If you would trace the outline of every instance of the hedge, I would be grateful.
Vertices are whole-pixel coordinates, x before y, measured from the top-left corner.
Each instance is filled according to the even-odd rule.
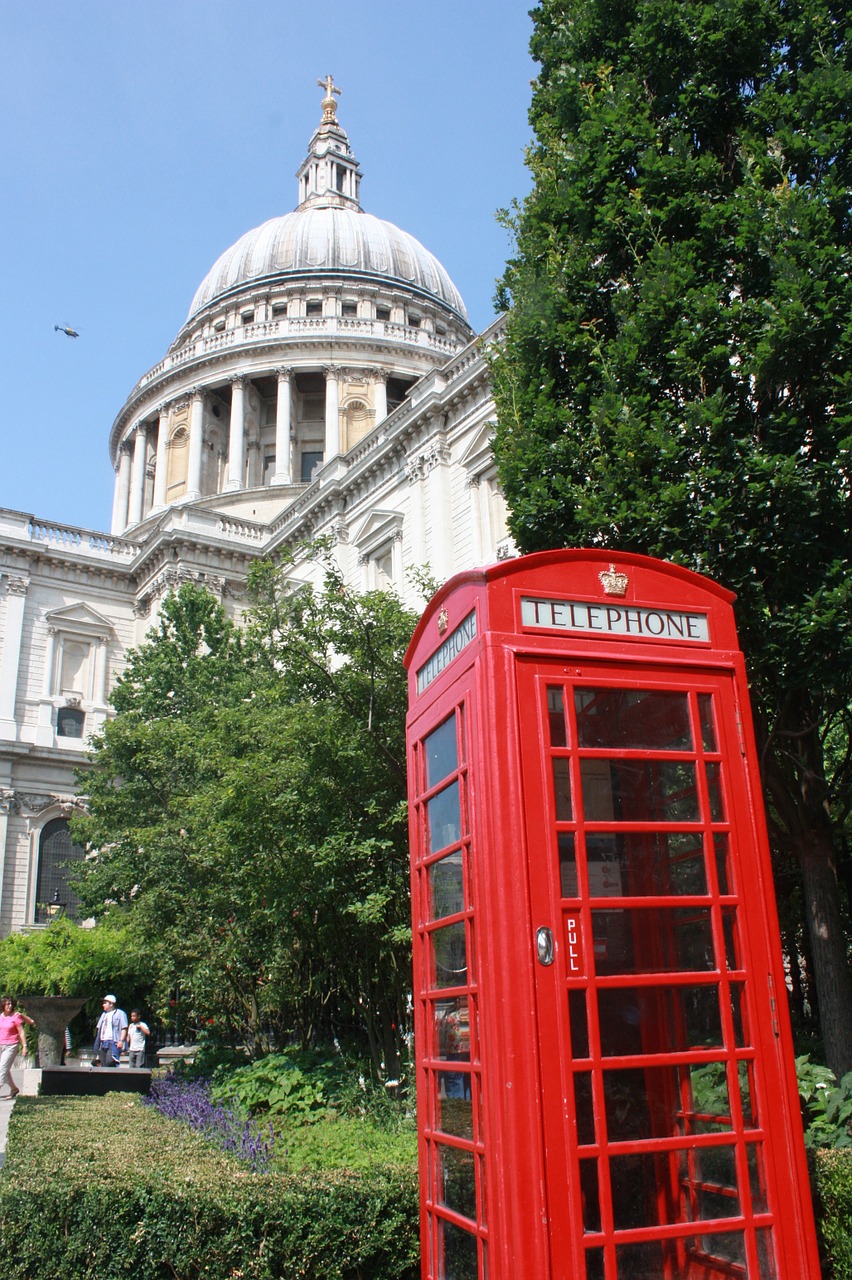
[[[0,1251],[4,1280],[78,1280],[109,1275],[111,1280],[274,1280],[415,1280],[419,1273],[417,1168],[401,1167],[354,1171],[253,1174],[233,1158],[211,1148],[200,1135],[145,1106],[135,1095],[112,1093],[103,1097],[19,1099],[11,1116],[5,1164],[0,1180]]]
[[[821,1203],[820,1232],[824,1249],[830,1264],[829,1274],[833,1280],[852,1280],[852,1148],[847,1147],[838,1149],[825,1149],[815,1152],[815,1167],[817,1188]]]

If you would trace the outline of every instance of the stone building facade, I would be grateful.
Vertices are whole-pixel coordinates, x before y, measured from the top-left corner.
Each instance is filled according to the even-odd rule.
[[[412,605],[418,597],[406,569],[426,566],[437,579],[513,553],[490,448],[493,414],[484,349],[499,337],[499,321],[478,337],[470,327],[461,297],[441,264],[410,235],[360,208],[360,168],[337,117],[336,87],[324,81],[323,114],[297,175],[298,207],[250,231],[218,259],[196,292],[186,320],[164,358],[138,381],[112,426],[108,441],[116,476],[111,533],[77,528],[0,508],[0,934],[45,922],[58,904],[75,911],[64,864],[73,853],[66,819],[80,802],[74,775],[85,759],[86,742],[108,715],[108,692],[129,647],[142,641],[165,593],[190,580],[205,584],[236,614],[251,561],[288,550],[295,555],[294,577],[309,581],[318,571],[304,547],[312,539],[327,538],[346,581],[355,588],[392,587]]]

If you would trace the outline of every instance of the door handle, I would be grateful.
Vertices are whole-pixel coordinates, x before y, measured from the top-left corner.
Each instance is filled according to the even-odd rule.
[[[545,967],[552,965],[555,959],[553,934],[550,928],[546,927],[541,927],[537,929],[536,939],[537,957],[540,964]]]

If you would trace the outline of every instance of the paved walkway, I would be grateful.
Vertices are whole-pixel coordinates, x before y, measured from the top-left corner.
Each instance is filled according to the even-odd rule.
[[[5,1152],[9,1118],[15,1104],[15,1100],[3,1098],[0,1101],[0,1167],[1,1169],[5,1158]]]

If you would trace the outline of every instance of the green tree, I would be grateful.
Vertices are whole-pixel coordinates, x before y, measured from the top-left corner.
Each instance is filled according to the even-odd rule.
[[[211,596],[191,584],[165,600],[158,627],[132,655],[112,697],[116,713],[92,748],[92,767],[85,777],[89,809],[75,831],[99,852],[85,864],[82,897],[91,908],[123,913],[156,960],[163,1012],[176,991],[193,1014],[259,1050],[293,1033],[303,1042],[356,1035],[370,1048],[377,1071],[395,1075],[407,1025],[407,994],[410,984],[404,755],[405,677],[400,661],[416,620],[391,593],[356,595],[330,572],[322,589],[290,586],[285,571],[263,564],[254,570],[244,628],[237,628]]]
[[[765,792],[780,885],[801,892],[826,1057],[839,1079],[852,1065],[852,990],[838,872],[850,776],[850,698],[852,691],[850,456],[852,412],[852,73],[849,7],[838,0],[543,0],[534,11],[533,53],[542,67],[533,92],[532,193],[510,216],[517,247],[499,288],[498,301],[509,313],[505,348],[495,361],[498,463],[517,541],[525,552],[559,545],[596,545],[665,557],[709,574],[737,592],[737,620],[749,665]]]

